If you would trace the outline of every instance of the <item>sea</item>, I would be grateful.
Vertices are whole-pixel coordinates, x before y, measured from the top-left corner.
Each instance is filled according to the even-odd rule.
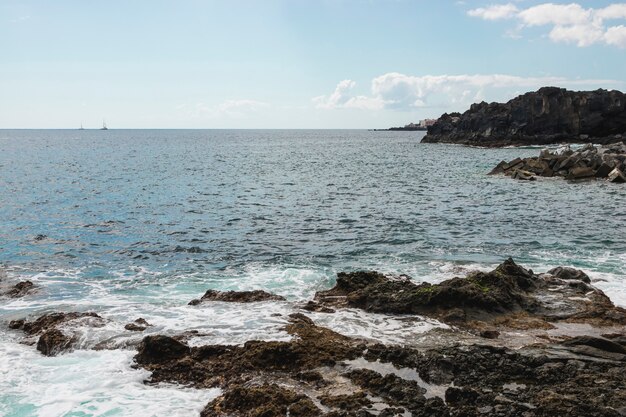
[[[560,265],[582,268],[617,305],[626,306],[626,187],[601,181],[575,183],[545,177],[533,182],[518,182],[507,177],[486,175],[499,161],[538,155],[540,147],[484,149],[453,145],[419,143],[424,133],[352,130],[0,130],[0,279],[6,283],[29,279],[37,286],[37,292],[18,299],[0,298],[0,416],[191,416],[220,392],[164,384],[144,384],[150,373],[132,367],[137,344],[145,334],[177,334],[192,330],[198,331],[189,344],[240,344],[248,340],[289,340],[283,329],[288,317],[317,292],[332,287],[339,271],[368,270],[408,275],[416,281],[437,282],[475,270],[490,270],[508,257],[538,273]],[[107,320],[105,326],[85,329],[74,352],[48,358],[22,342],[24,334],[7,328],[8,321],[55,311],[94,311]],[[425,319],[417,324],[396,317],[346,310],[334,314],[308,313],[316,322],[345,334],[390,343],[409,344],[440,323]],[[288,301],[245,304],[207,303],[195,307],[187,304],[208,290],[263,290],[284,296]],[[124,325],[142,316],[153,326],[141,333],[124,330]]]

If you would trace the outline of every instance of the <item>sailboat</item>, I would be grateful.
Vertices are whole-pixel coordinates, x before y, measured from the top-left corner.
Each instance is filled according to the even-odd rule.
[[[83,126],[83,125],[82,121],[79,129],[80,130],[85,130]]]
[[[106,127],[106,123],[103,119],[103,127],[99,130],[108,130],[107,125]]]

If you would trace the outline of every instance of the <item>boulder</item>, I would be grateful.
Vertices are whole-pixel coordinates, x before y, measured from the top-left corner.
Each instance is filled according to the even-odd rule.
[[[531,172],[520,170],[518,169],[513,172],[512,177],[514,179],[520,180],[523,181],[535,181],[536,179]]]
[[[39,338],[36,347],[44,356],[55,356],[64,351],[70,350],[74,342],[74,338],[65,334],[57,329],[46,330]]]
[[[138,364],[155,364],[162,363],[182,358],[190,352],[190,348],[185,344],[171,337],[162,335],[145,336],[138,348],[138,354],[134,357]]]
[[[623,173],[622,171],[617,168],[615,168],[609,173],[608,178],[607,178],[609,182],[616,183],[622,183],[626,182],[626,178]]]
[[[11,298],[19,298],[24,296],[31,292],[35,289],[35,285],[30,281],[23,281],[14,285],[10,290],[5,293],[5,295]]]
[[[595,176],[599,178],[606,178],[612,170],[613,168],[609,165],[603,162],[595,172]]]
[[[590,277],[584,272],[581,270],[569,267],[557,267],[548,271],[547,273],[564,280],[575,280],[582,281],[589,284],[591,281]]]
[[[570,171],[567,177],[567,179],[572,180],[582,179],[595,177],[596,173],[593,168],[589,167],[576,167],[571,170]]]

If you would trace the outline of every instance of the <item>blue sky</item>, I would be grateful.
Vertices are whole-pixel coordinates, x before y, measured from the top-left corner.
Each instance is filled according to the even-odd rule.
[[[386,127],[437,116],[447,111],[464,111],[473,101],[501,101],[544,85],[556,85],[580,90],[602,88],[626,90],[626,3],[610,1],[545,2],[533,1],[352,0],[104,1],[36,1],[0,0],[0,128],[73,128],[83,122],[86,127],[99,127],[104,117],[111,128],[367,128]]]

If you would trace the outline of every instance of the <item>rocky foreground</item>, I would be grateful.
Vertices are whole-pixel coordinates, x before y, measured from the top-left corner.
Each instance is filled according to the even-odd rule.
[[[542,150],[539,156],[523,159],[517,158],[509,162],[501,161],[489,174],[504,174],[515,179],[534,181],[536,176],[549,177],[561,177],[571,181],[597,179],[602,179],[615,183],[626,183],[626,144],[621,143],[597,147],[589,144],[574,152],[569,146],[552,151],[548,149]]]
[[[169,382],[199,388],[221,388],[222,394],[206,406],[200,415],[207,417],[340,416],[625,416],[626,409],[626,310],[615,306],[604,293],[591,285],[591,280],[584,272],[571,268],[556,268],[541,275],[515,264],[510,258],[491,272],[475,272],[437,284],[417,283],[405,276],[392,277],[373,272],[339,273],[335,287],[319,293],[298,312],[291,315],[284,330],[293,337],[288,341],[249,341],[240,346],[224,345],[190,346],[185,336],[147,335],[137,347],[136,366],[152,371],[149,383]],[[429,342],[404,346],[386,345],[369,340],[347,337],[315,324],[309,314],[330,314],[344,308],[354,308],[370,312],[397,315],[414,320],[426,316],[447,323],[450,327],[434,330],[423,337]],[[71,321],[80,326],[98,326],[102,318],[92,313],[52,313],[33,321],[17,320],[9,325],[39,339],[37,346],[47,344],[43,354],[57,354],[71,347],[71,335],[65,334]],[[201,303],[192,303],[199,309],[206,302],[256,302],[273,299],[269,293],[246,293],[239,297],[234,293],[210,292]],[[59,332],[65,336],[60,347],[50,346],[50,332]]]
[[[558,143],[597,143],[604,144],[622,142],[626,139],[626,95],[618,91],[601,90],[576,92],[554,87],[544,87],[535,92],[530,92],[519,96],[505,103],[489,103],[483,102],[474,104],[463,114],[458,113],[444,114],[430,128],[421,143],[452,143],[485,147],[494,147],[553,144]]]

